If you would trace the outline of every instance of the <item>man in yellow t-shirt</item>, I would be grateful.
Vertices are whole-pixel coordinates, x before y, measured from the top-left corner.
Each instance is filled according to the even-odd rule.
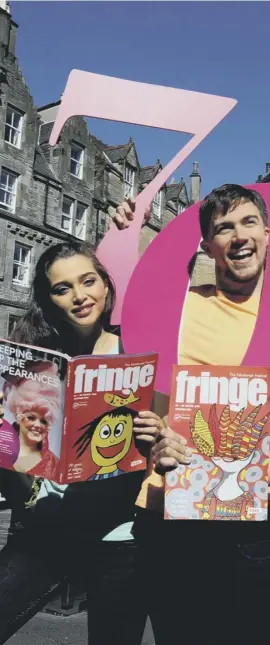
[[[266,206],[260,194],[237,186],[229,186],[213,192],[202,204],[200,210],[200,221],[203,240],[200,245],[210,258],[215,259],[216,275],[216,287],[206,286],[191,289],[187,298],[179,339],[179,364],[199,364],[236,365],[242,362],[254,330],[261,292],[264,266],[269,235]],[[246,198],[244,193],[251,193],[250,199]],[[210,215],[214,207],[213,217]],[[230,205],[228,201],[231,194]]]
[[[173,468],[190,460],[182,439],[168,428],[164,428],[153,449],[155,468],[145,480],[137,502],[142,508],[138,513],[135,529],[135,534],[141,547],[142,558],[141,573],[157,645],[188,641],[192,645],[199,641],[201,645],[226,644],[230,635],[230,623],[224,614],[226,600],[231,600],[233,607],[232,591],[241,584],[241,590],[236,598],[238,615],[244,616],[243,591],[248,582],[257,582],[251,576],[252,571],[243,566],[244,559],[236,548],[237,542],[248,543],[258,541],[258,523],[235,523],[233,528],[231,522],[163,522],[162,518],[164,497],[163,479],[155,470]],[[205,199],[200,207],[201,247],[215,261],[216,285],[191,288],[186,299],[179,336],[178,353],[179,364],[195,364],[236,365],[241,364],[250,342],[256,322],[260,299],[269,233],[266,205],[260,194],[241,186],[228,184],[212,191]],[[241,619],[238,623],[239,632],[234,631],[233,642],[254,643],[253,624]],[[124,228],[132,217],[133,204],[129,202],[119,207],[116,219]],[[257,593],[256,600],[258,607],[254,614],[255,596],[251,600],[253,615],[262,614],[262,595]],[[260,641],[256,620],[256,639]],[[209,585],[199,589],[208,578]],[[265,542],[265,528],[262,532]],[[265,576],[270,574],[265,568]]]
[[[260,298],[269,232],[266,205],[260,194],[236,185],[226,185],[215,190],[205,199],[200,208],[200,226],[203,240],[200,245],[208,255],[215,260],[216,272],[216,286],[204,286],[190,289],[182,316],[179,338],[178,363],[185,365],[195,364],[240,365],[246,352],[255,327]],[[163,480],[153,471],[145,481],[137,502],[139,506],[163,511]],[[183,462],[182,446],[177,446],[178,440],[172,435],[166,438],[166,445],[159,441],[154,448],[154,455],[159,465],[176,466],[178,461]],[[176,454],[180,448],[181,452],[178,459]]]

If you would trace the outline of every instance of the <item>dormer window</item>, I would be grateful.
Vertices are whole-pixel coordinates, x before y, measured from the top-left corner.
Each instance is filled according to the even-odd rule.
[[[71,146],[71,151],[70,170],[70,174],[71,174],[80,179],[84,178],[83,177],[83,168],[84,150],[83,146],[80,145],[72,141]]]
[[[132,167],[128,164],[125,165],[124,186],[124,196],[125,198],[129,198],[133,196],[134,194],[134,187],[135,173]]]
[[[19,111],[10,105],[7,105],[6,119],[5,130],[5,141],[14,146],[20,149],[21,138],[21,134],[23,118],[23,114]]]
[[[154,216],[160,219],[161,217],[161,192],[159,191],[155,196],[152,202],[152,212]]]

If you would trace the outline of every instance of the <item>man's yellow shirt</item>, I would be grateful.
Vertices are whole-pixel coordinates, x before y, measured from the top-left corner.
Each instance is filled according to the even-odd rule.
[[[251,297],[245,299],[239,296],[231,300],[221,291],[212,286],[205,286],[190,289],[186,299],[179,338],[178,351],[178,365],[229,365],[236,366],[241,364],[249,345],[255,327],[260,299],[260,292],[256,290]],[[151,467],[151,472],[146,476],[136,503],[140,506],[155,510],[163,511],[164,497],[164,478],[156,474]]]

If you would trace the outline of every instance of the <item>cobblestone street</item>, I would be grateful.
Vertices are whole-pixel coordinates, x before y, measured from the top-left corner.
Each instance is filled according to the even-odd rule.
[[[87,645],[86,612],[66,617],[60,616],[56,616],[43,612],[39,614],[7,641],[7,645]],[[143,638],[142,645],[154,645],[153,635],[149,622],[146,626],[145,634]]]
[[[87,645],[87,619],[85,611],[67,616],[63,615],[57,615],[44,611],[39,613],[14,635],[7,641],[7,645]],[[5,543],[9,524],[10,512],[3,510],[0,513],[0,551]],[[154,645],[154,639],[149,620],[147,623],[143,639],[142,645]]]

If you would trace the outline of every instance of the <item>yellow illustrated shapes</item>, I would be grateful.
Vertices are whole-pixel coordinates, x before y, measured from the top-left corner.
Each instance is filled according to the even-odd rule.
[[[132,389],[127,397],[121,397],[117,395],[110,393],[106,393],[104,396],[104,401],[113,407],[122,407],[127,406],[140,400],[140,397],[135,397],[132,391]]]

